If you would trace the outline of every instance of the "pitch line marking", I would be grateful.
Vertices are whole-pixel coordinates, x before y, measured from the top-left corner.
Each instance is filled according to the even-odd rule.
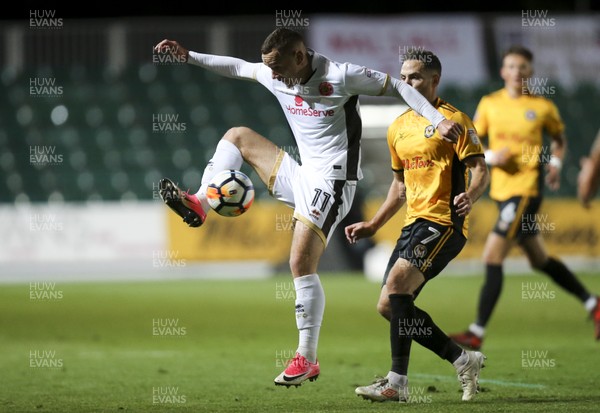
[[[529,383],[515,382],[502,380],[488,379],[479,379],[479,382],[483,384],[494,384],[502,386],[513,387],[529,388],[536,389],[543,389],[547,386],[541,384]],[[447,376],[427,374],[418,374],[412,374],[411,376],[419,378],[428,379],[434,379],[444,381],[454,381],[457,379]]]

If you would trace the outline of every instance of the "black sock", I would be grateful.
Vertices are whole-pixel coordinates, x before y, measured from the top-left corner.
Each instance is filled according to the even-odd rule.
[[[415,308],[412,295],[408,294],[389,294],[391,308],[390,335],[392,363],[391,371],[406,376],[408,368],[412,339],[412,335],[415,328],[418,328],[415,321]]]
[[[476,324],[482,327],[485,327],[489,320],[498,300],[502,289],[503,279],[503,270],[501,265],[494,265],[488,264],[486,267],[486,279],[481,291],[478,307],[478,313],[476,321]]]
[[[561,262],[553,258],[549,258],[548,260],[539,270],[549,275],[559,286],[579,298],[584,303],[591,295],[571,271]]]
[[[443,332],[433,321],[429,314],[417,307],[415,307],[416,319],[419,320],[416,324],[420,326],[422,329],[423,334],[418,334],[413,336],[413,340],[435,353],[441,358],[450,361],[452,364],[462,353],[462,348],[460,347]]]

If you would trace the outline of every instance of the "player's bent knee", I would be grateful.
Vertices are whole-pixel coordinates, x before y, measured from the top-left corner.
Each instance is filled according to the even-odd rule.
[[[409,278],[403,275],[399,275],[395,277],[388,277],[386,285],[387,289],[390,294],[413,294],[416,289],[413,285]]]
[[[542,271],[544,268],[547,263],[548,259],[544,260],[536,259],[531,259],[531,257],[529,261],[531,266],[534,270]]]
[[[235,145],[239,148],[241,148],[247,137],[255,132],[251,129],[247,127],[241,126],[239,127],[233,127],[228,130],[225,134],[222,139],[229,141]]]
[[[495,251],[489,251],[485,250],[483,256],[483,260],[486,265],[502,265],[504,258],[501,254],[499,254]]]
[[[379,301],[377,304],[377,310],[380,315],[389,320],[391,315],[391,309],[389,305],[389,302],[385,302]]]

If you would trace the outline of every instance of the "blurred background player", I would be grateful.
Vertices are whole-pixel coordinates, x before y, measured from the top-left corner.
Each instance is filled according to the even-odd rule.
[[[440,139],[430,122],[412,110],[408,110],[398,117],[389,128],[387,138],[391,156],[393,179],[385,201],[370,221],[351,224],[344,229],[349,243],[356,243],[359,239],[373,236],[406,202],[407,207],[405,223],[387,267],[378,304],[378,311],[390,322],[391,368],[387,376],[368,386],[357,387],[356,394],[372,401],[407,401],[408,381],[407,375],[412,339],[454,365],[462,385],[464,401],[471,400],[477,391],[477,380],[485,357],[481,352],[465,351],[455,343],[437,326],[426,312],[414,305],[414,301],[426,282],[437,276],[462,249],[466,242],[468,230],[468,215],[474,202],[484,193],[490,180],[482,147],[470,118],[437,96],[442,69],[438,57],[429,51],[418,51],[404,56],[401,72],[401,79],[414,87],[448,118],[461,124],[464,130],[455,145]]]
[[[551,100],[531,93],[527,85],[533,74],[533,53],[520,45],[511,46],[503,55],[500,75],[504,82],[504,88],[483,97],[479,103],[473,120],[480,136],[488,136],[488,148],[485,159],[491,167],[490,197],[497,203],[499,212],[497,221],[485,244],[483,256],[486,267],[486,278],[480,293],[476,319],[465,332],[452,335],[453,339],[462,346],[474,349],[481,349],[486,327],[501,293],[503,281],[503,262],[515,244],[519,245],[527,257],[532,268],[548,275],[561,287],[581,301],[594,320],[596,339],[600,339],[600,307],[597,297],[589,292],[576,277],[559,259],[549,256],[536,224],[537,216],[543,197],[544,179],[543,166],[546,170],[545,182],[552,191],[559,188],[561,167],[566,148],[563,123],[557,107]],[[544,130],[551,136],[550,155],[548,160],[543,147],[543,134]]]
[[[588,156],[581,159],[581,169],[579,173],[577,182],[578,186],[577,191],[579,200],[585,208],[589,208],[591,200],[596,194],[600,185],[600,129],[597,134]]]
[[[336,63],[306,47],[301,33],[285,28],[278,28],[268,35],[261,48],[262,63],[250,63],[238,58],[198,53],[185,49],[175,41],[163,40],[155,46],[155,50],[174,54],[190,63],[228,77],[259,82],[275,95],[283,110],[296,140],[303,166],[265,137],[246,127],[236,127],[228,130],[219,143],[203,174],[200,188],[196,194],[189,194],[181,190],[169,179],[163,179],[160,184],[161,197],[189,226],[198,227],[203,223],[210,209],[206,200],[206,185],[215,174],[225,169],[239,169],[245,160],[253,168],[275,198],[294,208],[294,228],[290,256],[290,266],[296,290],[295,317],[300,336],[296,354],[287,367],[274,381],[278,385],[290,386],[316,379],[321,371],[317,356],[317,346],[325,305],[325,296],[317,271],[319,260],[336,227],[352,205],[358,180],[362,178],[360,163],[361,123],[358,100],[359,95],[400,97],[419,113],[427,117],[445,139],[455,139],[461,131],[460,125],[447,119],[413,88],[387,74],[349,63]]]

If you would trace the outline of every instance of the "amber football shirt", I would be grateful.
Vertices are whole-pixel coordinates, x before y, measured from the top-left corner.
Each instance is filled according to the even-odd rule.
[[[409,109],[397,118],[388,129],[387,140],[390,151],[392,170],[403,171],[406,190],[406,211],[405,226],[420,218],[423,218],[444,225],[452,226],[466,237],[468,232],[468,221],[466,217],[459,217],[453,204],[454,197],[468,189],[469,175],[468,169],[462,161],[471,156],[483,156],[483,150],[472,121],[468,116],[438,97],[434,105],[445,117],[463,126],[463,133],[455,144],[444,141],[428,120]]]
[[[512,99],[504,88],[483,97],[478,106],[473,120],[478,133],[482,137],[487,136],[489,150],[498,151],[505,147],[509,149],[511,157],[506,167],[491,167],[490,197],[497,201],[504,201],[515,196],[541,196],[543,181],[543,176],[540,160],[548,160],[550,156],[549,148],[543,146],[543,132],[547,131],[551,136],[564,132],[564,125],[557,108],[553,102],[545,97],[532,95],[524,95]]]

